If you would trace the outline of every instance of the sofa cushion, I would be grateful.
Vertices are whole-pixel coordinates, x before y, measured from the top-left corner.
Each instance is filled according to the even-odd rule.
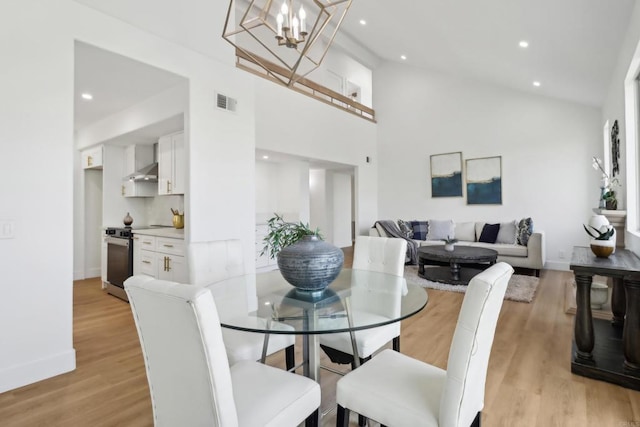
[[[510,221],[512,222],[500,223],[500,228],[496,239],[496,243],[509,244],[515,244],[517,235],[517,225],[516,221]]]
[[[428,232],[429,227],[429,223],[426,221],[421,221],[413,220],[408,222],[411,226],[413,233],[413,240],[426,240]]]
[[[413,239],[414,233],[411,224],[407,221],[405,221],[400,219],[397,221],[401,234],[403,235],[409,239]]]
[[[517,232],[517,244],[525,246],[529,243],[528,242],[529,238],[533,232],[533,223],[531,217],[528,218],[524,218],[519,222]]]
[[[528,255],[528,248],[525,246],[514,244],[511,245],[507,244],[499,244],[497,243],[493,244],[478,242],[469,244],[473,247],[479,247],[496,250],[499,256],[505,256],[522,257],[526,258]]]
[[[468,241],[473,242],[476,240],[475,227],[475,222],[463,222],[461,223],[455,223],[455,238],[461,241]],[[514,230],[514,241],[515,239],[515,228]]]
[[[429,227],[426,240],[439,240],[446,239],[455,235],[454,222],[451,220],[429,220]]]
[[[495,243],[497,238],[498,233],[500,228],[500,224],[485,224],[482,230],[482,232],[478,240],[479,242],[488,243]]]

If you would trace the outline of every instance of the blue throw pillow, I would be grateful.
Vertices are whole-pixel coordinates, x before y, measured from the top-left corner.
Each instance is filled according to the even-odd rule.
[[[479,242],[490,243],[492,244],[496,242],[500,227],[500,224],[485,224],[480,235]]]
[[[413,240],[426,240],[427,235],[428,231],[428,221],[409,221],[410,224],[413,231]]]

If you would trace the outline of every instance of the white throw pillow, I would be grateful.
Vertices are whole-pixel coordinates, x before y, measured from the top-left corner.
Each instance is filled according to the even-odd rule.
[[[511,221],[513,222],[500,223],[500,228],[497,236],[496,243],[509,244],[515,244],[517,235],[517,221]]]
[[[475,222],[463,222],[461,223],[455,223],[455,238],[461,241],[467,241],[472,242],[476,241],[475,228]]]
[[[451,220],[429,220],[428,222],[429,226],[426,240],[439,240],[449,238],[449,237],[453,238],[455,234],[454,226],[454,222]]]

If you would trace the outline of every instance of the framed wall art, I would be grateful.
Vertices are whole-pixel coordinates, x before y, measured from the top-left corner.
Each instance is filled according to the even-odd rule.
[[[502,204],[501,178],[501,156],[471,159],[466,159],[466,175],[467,205],[490,204]]]
[[[453,153],[439,154],[430,156],[431,172],[431,179],[432,197],[462,197],[462,152],[455,152]]]

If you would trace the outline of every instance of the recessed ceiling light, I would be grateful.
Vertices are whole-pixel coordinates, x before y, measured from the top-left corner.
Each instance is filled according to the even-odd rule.
[[[81,96],[83,99],[88,100],[92,100],[93,98],[93,96],[89,93],[82,93]]]
[[[538,87],[542,86],[540,85],[542,84],[538,81],[534,81],[533,84],[533,86]]]
[[[266,160],[267,159],[269,159],[269,156],[267,155],[263,155],[262,158]]]
[[[522,48],[526,48],[530,45],[529,44],[526,40],[523,40],[519,42],[519,46]]]
[[[365,25],[367,24],[366,20],[362,19],[359,21],[360,24],[364,26]]]
[[[406,55],[402,55],[399,57],[403,60],[406,60],[407,58],[407,56]]]

